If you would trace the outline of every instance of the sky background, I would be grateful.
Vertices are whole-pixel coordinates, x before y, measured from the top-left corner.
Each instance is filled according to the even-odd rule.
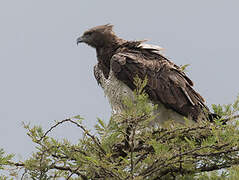
[[[27,0],[0,0],[0,129],[0,148],[4,148],[9,153],[15,153],[20,158],[27,158],[34,150],[34,145],[31,141],[21,123],[24,122],[42,126],[47,129],[54,124],[54,120],[62,120],[79,114],[84,117],[87,127],[92,128],[98,116],[108,122],[111,110],[108,102],[93,76],[93,67],[96,63],[96,54],[94,49],[82,44],[76,47],[76,39],[86,30],[94,26],[110,23],[115,25],[114,29],[117,35],[128,40],[137,40],[148,39],[150,43],[162,46],[166,49],[165,53],[172,61],[178,65],[190,64],[187,75],[195,82],[195,89],[206,99],[207,105],[230,103],[234,101],[239,92],[238,74],[239,60],[239,34],[239,25],[238,21],[239,13],[239,1],[227,0],[206,0],[194,1],[190,0],[170,1],[160,0],[156,1],[120,0],[116,1],[70,0],[43,0],[39,1]],[[65,125],[49,134],[59,139],[66,138],[75,143],[81,135],[81,130],[69,125]]]

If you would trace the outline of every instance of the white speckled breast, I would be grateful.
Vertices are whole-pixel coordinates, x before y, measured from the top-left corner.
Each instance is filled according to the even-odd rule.
[[[104,91],[104,93],[108,100],[110,104],[112,109],[112,113],[115,114],[121,113],[125,107],[125,106],[123,103],[123,98],[126,96],[131,97],[133,101],[133,93],[131,89],[122,82],[117,79],[112,71],[110,71],[108,79],[105,78],[102,71],[97,67],[94,68],[97,70],[98,70],[100,83],[101,83],[101,86]]]

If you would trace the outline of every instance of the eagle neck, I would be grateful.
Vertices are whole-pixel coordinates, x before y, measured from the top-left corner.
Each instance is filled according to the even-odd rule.
[[[96,48],[97,57],[99,66],[100,69],[102,70],[105,77],[106,78],[108,79],[109,74],[110,70],[110,61],[112,57],[115,53],[116,53],[117,49],[121,46],[117,44],[113,44],[112,46],[109,46]]]

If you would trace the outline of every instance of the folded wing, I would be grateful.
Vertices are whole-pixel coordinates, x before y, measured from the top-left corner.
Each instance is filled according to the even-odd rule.
[[[193,83],[179,67],[174,64],[166,58],[160,53],[160,47],[149,46],[145,46],[140,45],[139,47],[132,50],[127,50],[119,52],[112,57],[111,62],[111,66],[112,70],[117,78],[122,81],[133,90],[135,89],[134,81],[134,77],[137,75],[143,79],[147,76],[148,82],[145,88],[146,93],[148,94],[150,99],[156,104],[159,102],[163,103],[166,107],[172,109],[181,114],[187,117],[191,116],[190,117],[197,122],[198,116],[208,110],[204,103],[204,99],[192,88]]]

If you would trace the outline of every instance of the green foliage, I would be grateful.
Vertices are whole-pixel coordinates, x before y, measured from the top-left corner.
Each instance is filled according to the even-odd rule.
[[[0,149],[0,173],[3,172],[2,170],[6,169],[5,168],[5,166],[10,165],[10,162],[14,156],[13,154],[7,155],[5,153],[3,149]],[[11,178],[6,177],[8,176],[2,175],[0,174],[0,180],[7,180]],[[14,173],[10,172],[12,176],[16,175]],[[11,179],[13,179],[12,177]]]
[[[232,118],[233,120],[233,116],[238,115],[239,109],[239,95],[233,104],[220,105],[220,104],[218,105],[212,104],[212,108],[214,112],[215,113],[219,115],[225,117],[223,118],[227,117],[228,119]]]
[[[24,124],[24,128],[28,130],[28,135],[35,144],[37,151],[23,163],[15,163],[11,161],[12,155],[5,155],[3,150],[0,150],[0,168],[5,168],[7,165],[13,167],[24,170],[22,179],[42,179],[42,180],[63,178],[68,179],[132,179],[136,180],[147,179],[179,179],[183,180],[196,179],[224,179],[233,180],[239,178],[239,159],[238,155],[239,147],[239,121],[231,121],[236,118],[239,110],[239,98],[232,104],[223,106],[217,105],[213,105],[213,110],[223,117],[219,120],[215,120],[215,123],[205,122],[178,124],[174,122],[169,122],[167,127],[153,126],[149,123],[154,119],[153,112],[157,107],[149,103],[148,96],[144,93],[144,88],[147,83],[147,79],[143,81],[136,77],[135,84],[137,87],[134,93],[133,101],[127,98],[124,99],[126,110],[120,114],[111,117],[109,123],[106,123],[102,120],[98,118],[98,122],[95,126],[94,134],[82,124],[83,119],[81,116],[77,116],[57,122],[47,130],[43,130],[40,126],[31,126],[28,124]],[[71,123],[78,127],[83,133],[83,137],[79,137],[78,144],[73,144],[66,140],[58,140],[50,137],[49,133],[59,126],[66,123]],[[3,175],[0,179],[8,179]],[[220,123],[226,120],[227,124]]]
[[[13,154],[7,155],[5,155],[5,153],[3,149],[0,149],[0,170],[3,169],[4,165],[10,164],[9,163],[9,162],[13,157],[14,155]]]
[[[187,67],[191,65],[190,64],[186,64],[181,66],[180,65],[180,69],[185,72],[186,70],[187,72]]]

